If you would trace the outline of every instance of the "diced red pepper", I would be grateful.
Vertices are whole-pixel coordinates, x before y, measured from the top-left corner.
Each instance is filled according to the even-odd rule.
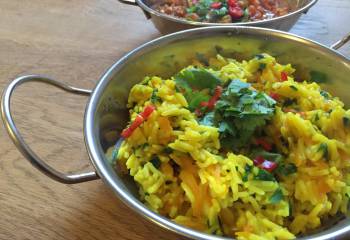
[[[151,105],[147,105],[149,106],[146,106],[142,113],[139,114],[145,119],[147,119],[152,113],[155,109],[155,106]]]
[[[254,165],[257,166],[258,166],[264,162],[266,160],[261,156],[257,156],[253,161]]]
[[[244,14],[243,10],[239,7],[237,6],[233,7],[235,6],[229,6],[229,10],[228,12],[232,19],[235,20],[240,19]]]
[[[260,168],[268,171],[271,172],[275,169],[277,168],[278,164],[276,162],[268,161],[269,160],[264,160],[264,162],[258,166],[260,167]]]
[[[222,94],[223,88],[221,86],[217,86],[215,90],[214,94],[208,102],[208,108],[211,109],[215,106],[216,102],[218,101]]]
[[[203,115],[201,114],[203,114],[199,108],[198,108],[196,109],[195,110],[195,114],[199,117]]]
[[[257,140],[256,138],[256,144],[261,146],[264,150],[269,151],[273,150],[272,149],[272,145],[266,141],[266,140],[262,138],[258,138]]]
[[[220,2],[213,2],[210,6],[211,8],[216,9],[220,9],[222,7],[222,3]]]
[[[277,93],[271,92],[269,95],[270,97],[276,101],[278,101],[280,99],[280,95]]]
[[[236,7],[237,5],[237,0],[227,0],[227,2],[228,6],[232,7]]]
[[[285,72],[281,72],[281,81],[287,81],[288,79],[288,74]]]
[[[208,106],[208,102],[204,102],[204,101],[200,103],[200,106],[203,107],[207,107]]]
[[[143,123],[144,119],[141,115],[137,115],[135,119],[128,128],[124,129],[121,134],[122,137],[126,138],[130,137],[134,130]]]
[[[151,105],[149,105],[144,108],[143,112],[142,112],[136,116],[135,120],[130,124],[130,126],[122,131],[121,135],[123,138],[127,138],[131,136],[134,130],[141,125],[144,121],[148,119],[148,117],[152,114],[155,109],[155,106]]]

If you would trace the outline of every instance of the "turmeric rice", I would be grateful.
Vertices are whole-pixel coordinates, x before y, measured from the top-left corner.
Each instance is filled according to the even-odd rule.
[[[240,61],[220,56],[210,59],[208,67],[196,62],[169,79],[152,76],[145,77],[143,81],[133,86],[129,94],[128,105],[130,116],[130,124],[122,133],[124,140],[119,149],[112,147],[105,153],[121,169],[132,177],[139,187],[140,199],[152,210],[171,219],[177,223],[206,233],[233,237],[240,240],[273,239],[292,239],[318,228],[337,214],[347,214],[350,190],[350,110],[346,110],[340,100],[321,88],[317,83],[292,77],[295,70],[290,64],[284,65],[278,63],[274,57],[264,53],[256,56],[248,61]]]

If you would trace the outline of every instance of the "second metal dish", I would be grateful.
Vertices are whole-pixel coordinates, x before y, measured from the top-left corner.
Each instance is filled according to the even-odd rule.
[[[191,28],[201,27],[218,26],[253,26],[287,31],[291,29],[292,27],[298,20],[302,14],[306,14],[309,9],[318,1],[316,0],[287,0],[291,8],[295,10],[283,16],[273,18],[264,20],[248,22],[226,23],[208,23],[189,21],[188,20],[161,13],[157,11],[151,7],[156,0],[118,0],[122,3],[130,5],[139,6],[144,12],[147,18],[151,20],[156,28],[163,34],[174,32]]]

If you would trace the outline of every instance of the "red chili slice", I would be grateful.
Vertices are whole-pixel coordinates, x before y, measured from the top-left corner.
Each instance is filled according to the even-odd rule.
[[[217,101],[218,101],[222,94],[223,88],[221,86],[217,86],[215,90],[214,94],[208,102],[208,108],[212,109],[215,105]]]
[[[269,160],[264,160],[264,162],[258,166],[260,167],[260,168],[268,171],[271,172],[275,169],[277,168],[278,164],[276,162],[268,161]]]
[[[147,119],[152,113],[155,109],[155,106],[151,105],[147,105],[149,106],[146,106],[143,112],[139,114],[145,119]]]
[[[285,72],[281,72],[281,81],[287,81],[288,79],[288,74]]]
[[[134,130],[142,124],[152,113],[155,109],[155,106],[151,105],[149,105],[144,108],[144,111],[139,114],[138,114],[134,120],[130,125],[130,126],[122,131],[121,135],[123,138],[127,138],[131,136]]]
[[[256,144],[262,146],[263,149],[267,151],[271,151],[272,149],[272,145],[262,138],[258,138],[257,140],[256,138]]]
[[[257,156],[253,161],[254,165],[257,166],[258,166],[264,162],[266,160],[261,156]]]
[[[213,2],[210,6],[211,8],[216,9],[220,9],[222,7],[222,3],[220,2]]]
[[[200,103],[200,106],[203,107],[207,107],[208,106],[208,102],[204,102],[204,101]]]
[[[269,95],[270,97],[276,101],[278,101],[280,99],[280,95],[277,93],[271,92]]]

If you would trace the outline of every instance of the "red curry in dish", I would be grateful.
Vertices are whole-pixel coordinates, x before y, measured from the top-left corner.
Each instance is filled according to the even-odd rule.
[[[162,13],[185,19],[192,21],[214,23],[224,23],[245,22],[263,20],[285,15],[291,11],[286,0],[165,0],[164,2],[155,6],[155,9]]]

